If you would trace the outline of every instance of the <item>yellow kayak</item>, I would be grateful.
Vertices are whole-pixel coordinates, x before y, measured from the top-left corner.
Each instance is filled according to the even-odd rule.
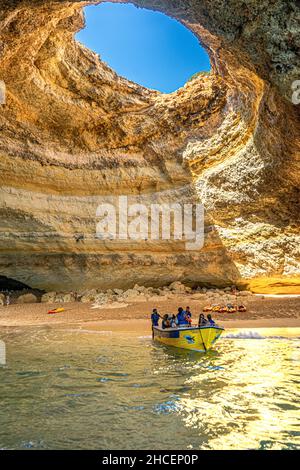
[[[190,327],[168,328],[164,329],[154,326],[153,329],[153,339],[165,345],[180,348],[201,352],[205,352],[211,349],[214,344],[221,335],[224,330],[224,328],[217,326]]]

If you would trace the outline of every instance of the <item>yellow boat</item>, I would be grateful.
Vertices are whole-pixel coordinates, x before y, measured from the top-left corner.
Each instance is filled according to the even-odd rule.
[[[224,330],[224,328],[217,326],[187,327],[170,328],[162,329],[161,327],[153,326],[153,339],[165,345],[200,352],[205,352],[211,349],[214,344],[221,335]]]

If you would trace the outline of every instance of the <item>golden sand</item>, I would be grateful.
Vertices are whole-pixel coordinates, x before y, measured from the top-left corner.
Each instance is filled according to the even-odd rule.
[[[103,322],[108,326],[116,328],[122,324],[124,329],[128,323],[132,329],[132,322],[135,322],[136,329],[142,320],[148,324],[153,307],[157,307],[161,314],[176,312],[179,305],[185,308],[189,304],[193,313],[193,319],[195,324],[204,306],[203,302],[191,299],[188,295],[179,295],[167,301],[158,301],[154,303],[150,301],[130,304],[125,307],[120,304],[120,308],[93,308],[93,304],[74,303],[62,304],[45,304],[41,303],[22,305],[12,305],[0,308],[0,327],[40,325],[80,324],[84,325]],[[253,296],[250,300],[244,300],[248,311],[241,313],[219,313],[213,314],[213,319],[227,327],[281,327],[288,326],[295,327],[300,326],[300,298],[261,298]],[[49,309],[63,306],[66,311],[53,315],[47,315]]]

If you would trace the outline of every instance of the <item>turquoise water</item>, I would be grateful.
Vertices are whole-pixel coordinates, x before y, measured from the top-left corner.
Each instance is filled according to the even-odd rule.
[[[0,449],[136,449],[293,449],[300,448],[300,418],[299,414],[300,352],[299,329],[259,330],[251,334],[242,330],[227,333],[228,337],[219,341],[216,351],[207,354],[190,353],[153,344],[147,333],[125,332],[117,333],[67,327],[59,328],[21,328],[0,329],[0,339],[6,343],[6,366],[0,366]]]

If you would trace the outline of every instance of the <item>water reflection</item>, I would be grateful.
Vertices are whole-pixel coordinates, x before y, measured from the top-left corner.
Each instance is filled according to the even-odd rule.
[[[265,447],[279,449],[286,445],[291,447],[297,434],[297,419],[299,424],[299,409],[297,405],[299,398],[297,391],[291,384],[291,379],[299,377],[299,371],[291,369],[286,363],[294,356],[295,345],[292,341],[272,340],[261,342],[253,340],[247,340],[238,344],[239,352],[234,342],[226,343],[226,358],[223,357],[223,368],[216,374],[204,375],[202,371],[196,372],[200,366],[194,367],[194,374],[187,380],[187,384],[193,384],[193,396],[186,397],[181,399],[181,410],[184,423],[187,428],[192,427],[207,435],[206,447],[216,449],[230,449],[239,448],[248,449]]]
[[[299,366],[300,356],[299,331],[260,331],[261,339],[225,338],[218,343],[217,350],[206,354],[177,350],[154,344],[149,336],[139,337],[134,333],[112,333],[105,335],[101,332],[85,330],[29,328],[22,330],[0,330],[0,337],[5,340],[7,348],[7,365],[0,369],[0,448],[153,449],[258,449],[263,448],[282,449],[299,447]]]

